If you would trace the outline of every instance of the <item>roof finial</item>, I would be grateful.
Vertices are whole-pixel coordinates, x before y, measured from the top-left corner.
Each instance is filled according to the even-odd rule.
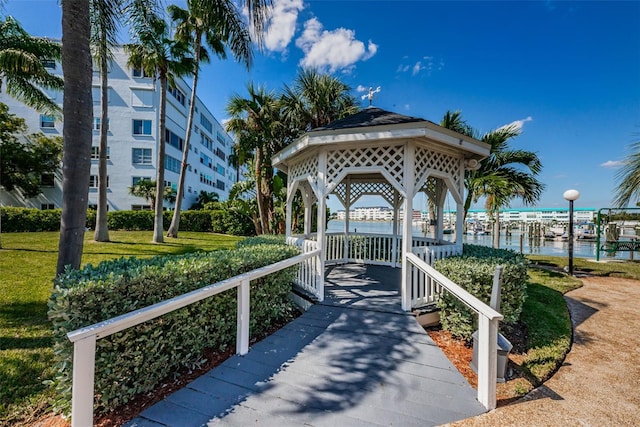
[[[361,97],[363,100],[368,98],[369,102],[369,106],[372,106],[372,102],[375,94],[381,91],[381,87],[379,85],[375,90],[371,87],[369,87],[369,90],[367,94],[362,95],[362,97]]]

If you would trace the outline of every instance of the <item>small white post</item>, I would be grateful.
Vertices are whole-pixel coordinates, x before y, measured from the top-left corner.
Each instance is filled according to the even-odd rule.
[[[398,191],[394,189],[393,194],[393,211],[392,234],[392,265],[394,268],[397,267],[397,262],[398,258],[397,254],[398,250],[398,218],[399,200],[399,196]]]
[[[502,276],[503,266],[496,266],[494,274],[493,284],[492,289],[490,303],[491,308],[492,308],[498,312],[500,312],[501,298],[501,294]]]
[[[496,406],[497,357],[497,320],[493,321],[486,317],[480,314],[479,319],[478,344],[478,401],[488,410],[493,410]]]
[[[345,232],[344,241],[344,248],[343,261],[345,264],[349,262],[350,257],[349,250],[349,224],[350,220],[351,198],[351,182],[349,176],[346,180],[345,199],[345,215],[344,234]]]
[[[73,367],[72,390],[72,427],[78,427],[93,426],[93,421],[94,385],[96,342],[96,335],[91,336],[74,342]]]
[[[237,328],[236,353],[240,355],[246,355],[249,349],[249,330],[250,308],[250,280],[243,280],[238,288],[237,295]]]

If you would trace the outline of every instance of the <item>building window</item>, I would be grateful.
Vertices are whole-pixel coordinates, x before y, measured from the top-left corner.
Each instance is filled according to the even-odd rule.
[[[97,211],[97,204],[88,204],[87,209]]]
[[[226,170],[225,172],[225,168],[220,164],[217,164],[217,170],[216,168],[217,173],[223,176],[225,176]]]
[[[170,87],[168,91],[181,105],[185,106],[186,101],[186,97],[184,93],[179,89],[175,87]]]
[[[212,133],[213,126],[212,125],[211,121],[210,121],[202,114],[200,114],[200,122],[203,127],[210,133]]]
[[[54,187],[55,182],[55,178],[54,174],[42,174],[40,177],[40,186],[43,187]]]
[[[133,129],[132,131],[133,135],[151,135],[152,133],[151,129],[152,129],[152,120],[145,120],[133,119],[132,124]]]
[[[154,97],[154,91],[149,89],[131,89],[131,103],[133,107],[153,107]]]
[[[149,205],[131,205],[131,210],[151,210],[151,206]]]
[[[216,183],[216,188],[217,188],[224,191],[225,189],[225,183],[223,181],[219,180],[217,180]]]
[[[225,152],[220,149],[221,148],[216,148],[215,153],[220,159],[225,160],[226,160],[226,156]]]
[[[41,210],[50,210],[55,209],[55,205],[54,204],[50,204],[45,203],[41,204]]]
[[[56,64],[55,60],[51,59],[45,59],[41,61],[44,68],[56,70]]]
[[[188,193],[192,193],[192,187],[190,186],[188,186]]]
[[[144,69],[138,68],[133,68],[132,71],[132,77],[137,78],[150,78],[154,76],[152,76],[147,74],[147,73]]]
[[[212,169],[212,159],[207,156],[203,153],[201,153],[200,156],[200,163]]]
[[[152,149],[148,148],[132,148],[132,164],[143,164],[148,165],[152,164]]]
[[[151,179],[151,177],[145,177],[137,176],[133,176],[132,179],[132,185],[137,185],[142,181],[150,181]]]
[[[170,156],[165,156],[165,169],[171,171],[171,172],[180,173],[180,166],[181,162],[178,160]]]
[[[43,128],[55,128],[55,117],[51,115],[40,115],[40,127]]]
[[[92,146],[91,149],[91,159],[94,160],[99,160],[99,147],[97,146]],[[108,161],[110,158],[110,147],[107,147],[106,158]]]
[[[226,142],[224,136],[219,132],[216,133],[216,138],[221,145],[226,146]]]
[[[95,117],[93,120],[93,130],[98,131],[100,131],[101,120],[99,117]],[[107,130],[109,130],[109,126],[110,122],[108,118],[107,123]]]
[[[90,179],[89,186],[91,188],[98,188],[98,175],[90,175]],[[109,186],[109,176],[107,176],[107,189]]]
[[[174,133],[167,129],[166,129],[165,133],[165,137],[166,143],[178,149],[178,150],[182,150],[183,146],[184,140]]]
[[[201,132],[201,144],[207,148],[208,150],[213,151],[213,141],[209,137],[204,134],[204,132]]]

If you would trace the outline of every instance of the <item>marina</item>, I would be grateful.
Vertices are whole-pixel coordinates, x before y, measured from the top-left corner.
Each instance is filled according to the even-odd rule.
[[[542,237],[530,238],[526,231],[522,232],[518,229],[511,229],[508,235],[503,229],[500,236],[500,248],[520,252],[521,235],[525,235],[522,239],[522,253],[526,255],[533,254],[537,255],[568,256],[568,240],[560,236],[552,238],[546,238]],[[392,226],[391,221],[357,221],[351,220],[349,223],[351,232],[379,234],[391,234]],[[595,238],[577,238],[574,242],[574,257],[578,258],[595,259],[597,246]],[[492,247],[493,237],[490,233],[475,234],[464,234],[463,239],[464,243],[474,244]],[[623,260],[628,260],[633,252],[623,251],[612,252],[600,251],[600,260],[618,259]],[[328,222],[327,232],[344,232],[344,221],[333,219]],[[423,223],[415,221],[412,226],[414,236],[425,236],[423,229]],[[444,240],[455,240],[455,233],[444,234]],[[429,232],[425,235],[429,238]]]

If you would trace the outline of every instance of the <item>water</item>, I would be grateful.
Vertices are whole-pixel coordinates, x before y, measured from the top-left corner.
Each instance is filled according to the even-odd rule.
[[[568,242],[551,240],[530,240],[524,235],[522,253],[526,255],[531,254],[561,256],[568,256]],[[382,234],[391,234],[392,223],[383,221],[350,221],[350,232]],[[574,258],[596,259],[596,241],[583,240],[574,240]],[[513,230],[511,236],[500,235],[500,248],[510,249],[520,253],[520,230]],[[491,247],[493,243],[493,235],[463,235],[463,242]],[[327,232],[344,232],[344,221],[329,220]],[[600,259],[629,259],[629,252],[617,252],[614,256],[605,252],[600,252]],[[412,227],[414,236],[423,236],[422,225],[413,223]],[[455,240],[455,235],[444,235],[445,240]]]

